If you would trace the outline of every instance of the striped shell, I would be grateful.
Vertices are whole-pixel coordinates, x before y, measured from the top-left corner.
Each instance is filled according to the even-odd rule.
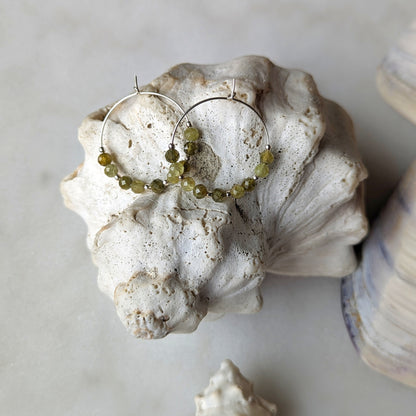
[[[352,340],[361,357],[369,366],[382,373],[403,383],[416,387],[416,161],[415,161],[390,199],[385,209],[372,229],[369,237],[364,246],[362,264],[352,276],[344,279],[342,287],[342,297],[345,321]]]
[[[380,92],[384,99],[397,111],[416,125],[416,19],[407,30],[401,36],[395,46],[391,48],[379,67],[377,73],[377,85]]]

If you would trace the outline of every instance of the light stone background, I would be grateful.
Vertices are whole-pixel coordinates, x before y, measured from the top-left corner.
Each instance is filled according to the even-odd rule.
[[[118,320],[111,302],[96,289],[96,270],[85,246],[86,227],[78,216],[64,208],[58,189],[60,180],[81,162],[84,154],[77,140],[77,127],[87,114],[131,91],[134,72],[145,84],[178,62],[215,63],[246,54],[266,55],[281,66],[301,68],[313,74],[322,94],[345,107],[354,120],[360,147],[370,173],[367,196],[369,213],[374,216],[416,153],[416,128],[388,107],[377,93],[374,80],[375,69],[388,47],[416,14],[415,0],[217,1],[22,1],[0,0],[1,191],[0,390],[0,416],[18,415],[183,416],[194,414],[193,396],[203,389],[223,358],[231,358],[255,384],[256,392],[279,405],[282,416],[416,415],[416,392],[370,370],[359,359],[347,335],[340,309],[340,281],[326,278],[267,278],[263,286],[264,308],[259,314],[247,316],[230,315],[216,322],[203,322],[195,334],[170,336],[160,341],[139,341],[128,335]]]

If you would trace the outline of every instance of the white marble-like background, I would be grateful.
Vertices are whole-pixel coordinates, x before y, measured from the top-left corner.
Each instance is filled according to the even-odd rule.
[[[259,314],[247,316],[232,315],[215,322],[203,322],[196,334],[172,336],[160,341],[138,341],[127,334],[116,316],[112,303],[97,290],[96,273],[85,244],[86,228],[79,216],[64,208],[59,192],[59,181],[84,159],[77,137],[77,127],[85,115],[131,91],[133,74],[137,72],[143,85],[173,65],[180,62],[215,63],[246,54],[266,55],[281,66],[301,68],[313,74],[322,94],[345,107],[355,122],[359,144],[370,173],[367,196],[369,214],[374,216],[416,153],[416,128],[383,103],[375,88],[375,68],[400,32],[416,15],[415,0],[183,1],[22,1],[0,0],[0,78],[1,184],[0,253],[1,263],[0,320],[0,415],[191,416],[194,412],[193,396],[203,389],[223,358],[230,357],[255,384],[256,392],[278,404],[284,416],[416,415],[416,392],[370,370],[360,361],[347,335],[340,310],[340,280],[319,278],[267,278],[263,287],[264,307]]]

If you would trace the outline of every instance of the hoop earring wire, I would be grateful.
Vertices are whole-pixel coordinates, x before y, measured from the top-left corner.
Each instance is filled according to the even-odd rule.
[[[198,106],[211,101],[220,100],[224,100],[233,101],[245,106],[255,113],[260,120],[264,128],[266,135],[266,143],[265,150],[260,153],[260,162],[255,168],[253,176],[247,178],[240,184],[234,184],[232,188],[228,191],[218,188],[209,191],[203,184],[196,185],[193,178],[180,176],[182,188],[186,191],[193,191],[194,196],[199,199],[209,196],[216,202],[223,202],[228,197],[232,197],[237,200],[242,197],[248,192],[252,191],[256,186],[259,178],[266,178],[269,173],[269,165],[273,162],[274,158],[273,154],[271,150],[269,133],[266,124],[261,115],[257,110],[247,103],[235,97],[235,79],[233,79],[231,93],[226,97],[221,96],[208,98],[200,101],[188,108],[177,122],[172,133],[170,147],[175,147],[175,135],[180,124],[188,115],[188,114]],[[189,154],[185,147],[185,152],[189,155],[195,154],[196,150]]]
[[[262,123],[266,132],[267,140],[266,147],[269,146],[270,148],[270,140],[268,131],[265,123],[261,115],[256,109],[245,102],[236,98],[235,97],[236,93],[235,92],[235,78],[232,81],[232,90],[230,94],[226,97],[220,97],[222,96],[215,97],[211,97],[200,101],[196,103],[186,110],[181,117],[177,122],[174,128],[171,138],[171,144],[174,145],[174,139],[178,128],[181,123],[186,116],[187,119],[188,114],[196,107],[204,103],[216,100],[229,100],[237,102],[247,107],[251,110],[254,111]]]
[[[157,178],[148,184],[141,180],[132,178],[129,176],[118,176],[118,167],[114,164],[112,155],[105,150],[104,143],[104,133],[107,122],[111,114],[119,105],[133,97],[141,95],[157,96],[166,100],[177,108],[182,114],[181,121],[186,117],[188,127],[192,126],[185,112],[185,111],[179,103],[170,97],[158,92],[148,91],[141,91],[139,87],[137,75],[134,76],[134,92],[122,98],[113,105],[107,113],[103,120],[100,133],[100,145],[99,150],[98,163],[104,167],[104,172],[108,177],[112,177],[118,180],[120,187],[125,190],[131,189],[135,193],[141,193],[150,188],[154,193],[162,193],[165,189],[168,182]],[[166,154],[175,150],[176,149],[170,149],[175,146],[169,146],[170,148]]]

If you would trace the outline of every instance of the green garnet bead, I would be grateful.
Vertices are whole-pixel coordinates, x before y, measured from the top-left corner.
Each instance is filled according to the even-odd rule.
[[[172,183],[170,184],[175,184],[179,182],[179,175],[177,170],[172,169],[168,172],[167,177],[167,182]]]
[[[110,165],[106,165],[104,169],[104,173],[109,177],[113,177],[117,175],[118,171],[118,170],[117,166],[113,164],[108,164]]]
[[[184,191],[191,191],[193,190],[195,186],[195,182],[193,178],[191,177],[186,177],[182,180],[181,185]]]
[[[186,162],[184,161],[179,161],[181,162],[172,163],[172,164],[170,167],[170,171],[174,172],[178,172],[177,173],[178,176],[183,174],[185,170],[185,167],[183,162]]]
[[[256,183],[255,179],[251,178],[246,178],[242,183],[241,185],[243,186],[244,190],[250,192],[254,190],[256,185]]]
[[[150,187],[153,192],[159,194],[164,192],[165,188],[165,186],[162,180],[158,179],[156,179],[151,182]]]
[[[166,151],[165,156],[166,160],[171,163],[174,163],[178,161],[179,157],[179,152],[174,148],[170,148],[170,149]]]
[[[189,142],[189,141],[185,143],[184,148],[185,153],[189,156],[196,154],[198,150],[198,144],[195,142]]]
[[[130,188],[132,181],[132,179],[130,177],[126,176],[122,176],[119,180],[119,185],[122,189],[126,190]]]
[[[254,171],[256,176],[263,178],[267,177],[269,173],[269,169],[268,165],[264,163],[260,163],[255,167],[255,171]]]
[[[199,139],[199,130],[193,127],[188,127],[184,132],[184,136],[186,141],[193,142]]]
[[[212,191],[212,199],[216,202],[222,202],[224,201],[226,197],[226,193],[224,190],[217,188]]]
[[[233,185],[233,186],[230,191],[232,197],[236,199],[242,198],[244,196],[245,192],[244,187],[241,185]]]
[[[268,149],[260,153],[260,160],[261,162],[266,164],[270,164],[274,161],[274,157],[272,152]]]
[[[112,158],[110,154],[106,153],[101,153],[98,157],[98,163],[103,166],[106,166],[110,164],[112,160]]]
[[[195,186],[193,190],[193,193],[196,198],[201,199],[205,197],[208,193],[207,188],[204,186],[206,185],[199,184]]]
[[[145,189],[145,184],[143,181],[136,179],[132,181],[131,186],[131,190],[135,193],[140,194],[138,193],[143,193]]]

